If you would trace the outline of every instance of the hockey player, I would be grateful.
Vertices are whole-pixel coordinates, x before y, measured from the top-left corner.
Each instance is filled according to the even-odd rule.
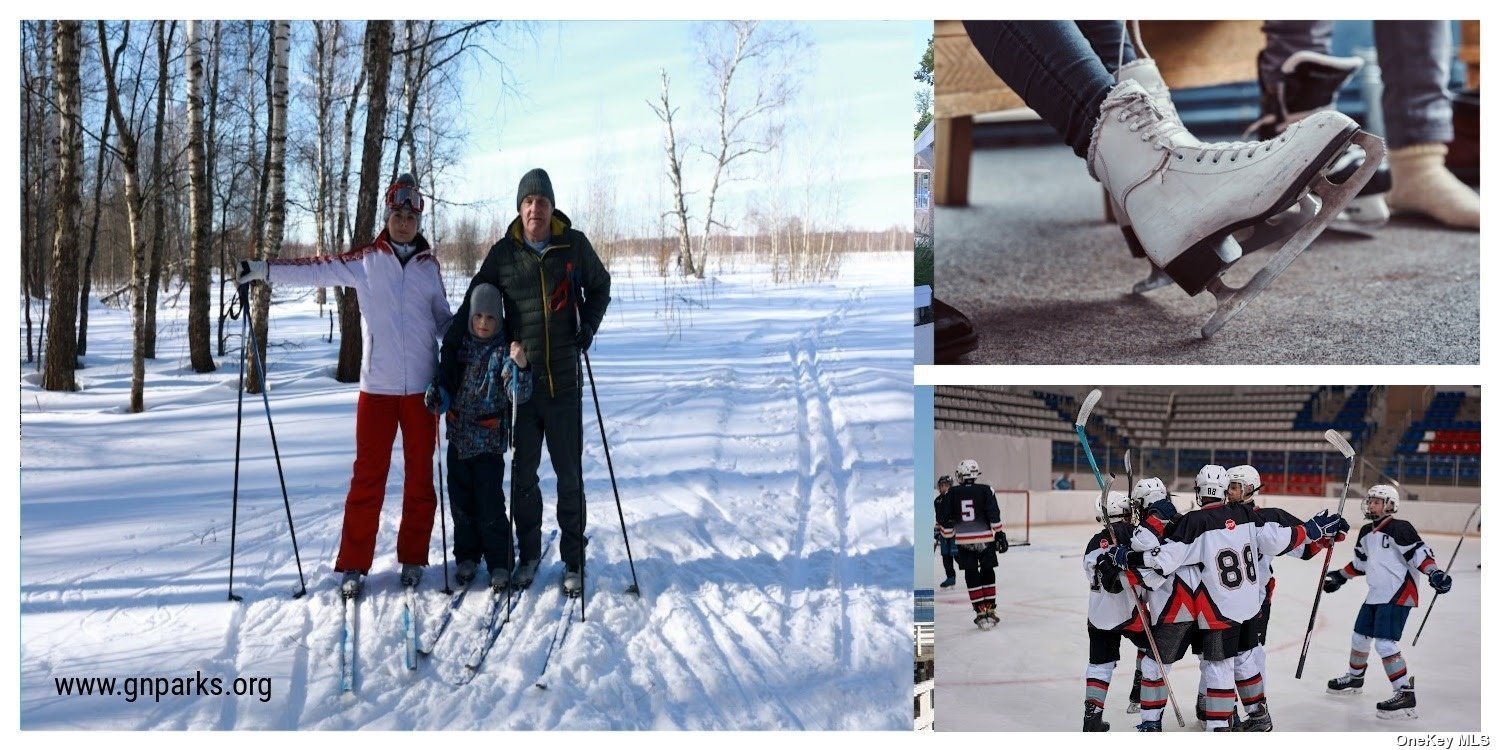
[[[1134,530],[1131,542],[1133,549],[1143,552],[1159,546],[1162,540],[1168,537],[1181,516],[1163,482],[1158,477],[1146,477],[1136,482],[1130,497],[1134,512],[1140,523]],[[1147,607],[1149,614],[1154,618],[1153,627],[1160,621],[1178,583],[1179,575],[1161,576],[1153,570],[1134,571],[1148,592]],[[1132,688],[1126,713],[1140,713],[1143,703],[1143,686],[1142,663],[1148,650],[1143,646],[1138,648]],[[1159,677],[1145,682],[1146,707],[1163,708],[1167,701],[1164,683]],[[1191,601],[1191,596],[1184,596],[1184,600]]]
[[[976,460],[964,459],[958,463],[957,474],[960,484],[950,489],[938,517],[942,537],[955,540],[958,547],[958,563],[963,569],[971,603],[975,612],[975,623],[982,629],[989,629],[999,622],[995,609],[995,568],[998,563],[996,555],[1008,548],[1003,530],[997,499],[988,485],[976,483],[980,470]]]
[[[1139,649],[1146,647],[1142,621],[1137,610],[1135,594],[1130,588],[1139,581],[1133,572],[1122,571],[1105,552],[1117,540],[1129,540],[1134,532],[1129,498],[1122,492],[1110,492],[1096,514],[1096,520],[1109,526],[1093,536],[1086,545],[1083,562],[1084,574],[1090,588],[1087,627],[1089,638],[1089,664],[1087,669],[1083,732],[1108,731],[1110,725],[1103,720],[1104,705],[1111,678],[1120,656],[1120,637],[1126,638]]]
[[[1122,547],[1110,550],[1119,564],[1153,568],[1163,575],[1197,569],[1197,581],[1190,601],[1180,601],[1176,590],[1153,631],[1162,662],[1148,656],[1143,662],[1142,731],[1160,731],[1161,707],[1148,706],[1145,680],[1160,680],[1166,669],[1184,655],[1194,635],[1202,646],[1203,672],[1207,682],[1206,728],[1212,731],[1229,731],[1229,718],[1234,709],[1233,658],[1237,651],[1240,626],[1260,610],[1255,553],[1277,555],[1305,542],[1335,533],[1348,524],[1326,510],[1302,526],[1290,529],[1259,526],[1247,507],[1226,503],[1227,471],[1220,465],[1207,465],[1198,473],[1196,493],[1201,507],[1183,516],[1158,548],[1131,553]],[[1190,620],[1182,620],[1180,613],[1190,609],[1195,616]]]
[[[1419,602],[1415,574],[1425,575],[1436,594],[1448,593],[1452,585],[1452,578],[1438,567],[1432,551],[1409,522],[1396,518],[1399,502],[1397,491],[1389,485],[1376,485],[1368,488],[1364,516],[1370,521],[1360,528],[1355,546],[1354,559],[1341,569],[1328,573],[1323,586],[1324,592],[1332,594],[1354,576],[1367,575],[1368,593],[1357,617],[1353,632],[1348,673],[1328,681],[1328,692],[1341,695],[1357,694],[1362,691],[1371,644],[1382,658],[1385,671],[1394,691],[1393,697],[1377,704],[1377,717],[1385,719],[1418,718],[1413,679],[1408,673],[1398,644],[1408,615]]]
[[[943,538],[941,526],[935,520],[934,527],[935,545],[940,548],[940,552],[946,577],[939,586],[942,588],[950,588],[956,584],[956,577],[954,563],[957,547],[953,538]],[[943,474],[937,481],[936,486],[939,493],[934,502],[934,519],[939,518],[946,495],[953,485],[951,477]]]

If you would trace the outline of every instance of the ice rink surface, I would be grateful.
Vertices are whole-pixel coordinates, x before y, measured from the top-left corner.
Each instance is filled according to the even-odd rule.
[[[974,625],[961,570],[955,587],[936,590],[936,727],[941,731],[1080,731],[1087,652],[1087,585],[1082,572],[1083,547],[1099,527],[1090,523],[1031,528],[1031,546],[1013,547],[998,559],[997,586],[999,626],[985,633]],[[1368,589],[1363,578],[1355,578],[1336,593],[1323,595],[1302,680],[1293,679],[1323,559],[1278,558],[1264,679],[1275,731],[1471,732],[1480,730],[1480,538],[1470,534],[1452,567],[1453,590],[1439,599],[1416,647],[1411,642],[1434,594],[1425,580],[1419,581],[1420,603],[1409,619],[1400,644],[1415,683],[1420,719],[1383,720],[1376,717],[1375,704],[1392,696],[1378,656],[1372,652],[1363,694],[1352,696],[1327,695],[1326,681],[1346,672],[1353,621]],[[1133,731],[1140,715],[1126,713],[1135,659],[1130,643],[1124,641],[1107,699],[1105,717],[1113,731]],[[1187,727],[1178,728],[1169,705],[1163,719],[1164,731],[1202,731],[1193,711],[1198,679],[1198,659],[1190,653],[1168,674]],[[1446,565],[1460,537],[1431,533],[1422,537],[1434,550],[1439,565]],[[1352,560],[1354,534],[1334,550],[1333,567]],[[935,580],[943,580],[941,559],[934,556]]]

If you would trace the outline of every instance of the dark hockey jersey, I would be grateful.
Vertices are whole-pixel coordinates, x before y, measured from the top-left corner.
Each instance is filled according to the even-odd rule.
[[[1135,630],[1142,629],[1135,607],[1135,596],[1130,587],[1138,582],[1138,578],[1130,572],[1121,572],[1110,564],[1101,571],[1099,561],[1105,550],[1114,543],[1109,533],[1102,529],[1091,538],[1086,546],[1083,561],[1084,575],[1090,586],[1088,620],[1094,627],[1105,630],[1124,628]],[[1124,521],[1113,523],[1114,538],[1123,543],[1129,543],[1135,528]]]
[[[1253,511],[1261,525],[1291,529],[1302,527],[1303,522],[1285,510],[1278,508],[1266,508],[1254,507]],[[1257,580],[1262,588],[1262,600],[1270,599],[1274,586],[1274,571],[1272,565],[1272,555],[1257,553]],[[1304,543],[1292,549],[1288,553],[1307,559],[1316,554],[1319,547],[1315,544],[1308,544]]]
[[[1277,555],[1303,543],[1306,537],[1303,527],[1287,528],[1275,523],[1262,525],[1252,509],[1244,504],[1217,503],[1189,512],[1178,521],[1170,536],[1158,548],[1143,555],[1145,563],[1165,575],[1197,567],[1199,571],[1198,584],[1189,602],[1174,594],[1160,617],[1161,622],[1181,621],[1180,613],[1191,609],[1201,629],[1220,629],[1229,627],[1231,622],[1244,622],[1259,612],[1262,600],[1258,554]]]
[[[947,494],[938,521],[944,537],[955,539],[958,544],[984,544],[994,541],[996,532],[1002,530],[1003,526],[996,496],[987,484],[959,484],[951,488]]]
[[[1436,564],[1433,552],[1409,522],[1388,515],[1378,521],[1366,524],[1360,529],[1355,546],[1354,559],[1342,569],[1346,576],[1366,575],[1368,583],[1367,604],[1394,604],[1413,607],[1418,605],[1418,588],[1414,575],[1428,573]]]

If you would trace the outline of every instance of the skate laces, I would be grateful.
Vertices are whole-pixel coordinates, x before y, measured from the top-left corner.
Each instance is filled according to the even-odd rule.
[[[1251,159],[1259,151],[1269,152],[1274,141],[1284,140],[1284,135],[1270,141],[1230,141],[1210,143],[1197,142],[1194,147],[1172,142],[1172,137],[1180,133],[1187,134],[1185,127],[1176,119],[1166,115],[1159,104],[1149,94],[1127,101],[1118,117],[1121,122],[1128,122],[1131,132],[1141,132],[1142,140],[1153,141],[1153,148],[1167,151],[1180,160],[1184,160],[1191,155],[1195,162],[1201,163],[1206,160],[1216,164],[1226,159],[1232,163],[1242,159]]]

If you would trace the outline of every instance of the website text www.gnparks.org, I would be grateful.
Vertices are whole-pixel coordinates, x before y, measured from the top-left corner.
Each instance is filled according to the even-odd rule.
[[[152,676],[130,677],[53,677],[58,696],[123,696],[126,701],[132,703],[139,699],[150,698],[157,702],[170,697],[224,696],[255,698],[261,702],[268,702],[272,696],[271,677],[234,677],[226,686],[226,678],[218,676],[206,676],[199,672],[190,677],[170,677]]]

